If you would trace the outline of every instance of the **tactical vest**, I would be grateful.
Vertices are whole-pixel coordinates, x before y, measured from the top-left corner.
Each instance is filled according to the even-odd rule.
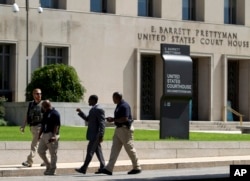
[[[28,124],[33,125],[35,125],[41,123],[42,119],[42,101],[41,101],[37,104],[33,101],[29,103],[28,114]]]

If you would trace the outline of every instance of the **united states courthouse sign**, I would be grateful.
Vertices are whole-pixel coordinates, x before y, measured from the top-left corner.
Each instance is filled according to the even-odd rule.
[[[225,46],[239,48],[249,48],[250,44],[248,40],[243,40],[245,39],[241,37],[240,38],[238,33],[236,32],[216,31],[212,30],[196,29],[185,28],[179,27],[175,27],[151,26],[146,29],[149,31],[145,33],[139,32],[137,36],[138,40],[147,41],[152,41],[167,42],[177,44],[196,44],[214,46]]]

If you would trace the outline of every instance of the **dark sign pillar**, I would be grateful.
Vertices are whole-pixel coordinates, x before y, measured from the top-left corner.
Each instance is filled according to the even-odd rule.
[[[192,60],[189,55],[190,55],[190,47],[185,45],[161,44],[161,54],[163,61],[164,74],[163,77],[163,94],[161,99],[160,130],[160,139],[163,139],[171,137],[185,139],[189,139],[189,102],[192,96]]]

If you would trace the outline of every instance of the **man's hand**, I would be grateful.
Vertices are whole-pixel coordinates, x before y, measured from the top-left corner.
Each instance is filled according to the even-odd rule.
[[[51,137],[48,141],[48,143],[51,143],[56,141],[56,137],[55,136]]]
[[[103,136],[99,137],[99,141],[100,143],[103,142],[103,137],[101,137]]]
[[[110,117],[108,117],[105,119],[109,122],[114,122],[114,118]]]
[[[22,134],[24,134],[25,128],[26,127],[20,127],[20,130]]]
[[[80,108],[77,108],[76,111],[80,113],[81,112],[82,112]]]

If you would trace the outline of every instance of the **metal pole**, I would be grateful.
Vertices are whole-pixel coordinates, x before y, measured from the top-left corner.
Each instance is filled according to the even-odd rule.
[[[26,87],[28,86],[29,80],[29,0],[26,0]]]

